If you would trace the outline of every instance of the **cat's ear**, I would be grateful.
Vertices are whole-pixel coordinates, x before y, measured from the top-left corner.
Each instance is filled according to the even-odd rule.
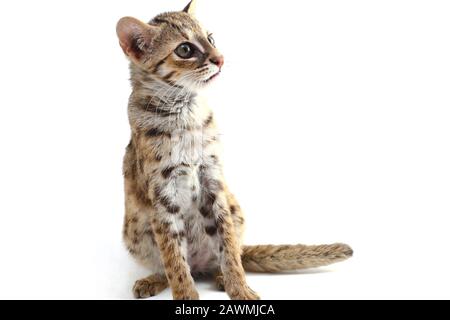
[[[131,59],[139,61],[145,53],[150,47],[152,41],[159,31],[159,27],[149,25],[137,19],[130,17],[124,17],[117,22],[116,30],[120,45],[127,56]]]
[[[187,13],[193,16],[195,15],[196,6],[196,2],[198,2],[195,0],[191,0],[187,6],[183,9],[183,12]]]

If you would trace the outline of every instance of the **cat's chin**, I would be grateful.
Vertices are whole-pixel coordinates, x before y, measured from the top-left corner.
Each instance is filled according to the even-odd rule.
[[[220,71],[218,71],[218,72],[214,74],[205,80],[200,81],[196,83],[196,86],[198,89],[202,89],[206,87],[212,83],[220,74]]]
[[[208,84],[218,77],[220,75],[221,71],[219,70],[218,72],[214,74],[210,77],[207,79],[203,81],[203,84],[207,85]]]
[[[184,83],[179,84],[182,85],[188,88],[193,92],[202,91],[205,89],[214,82],[215,79],[220,75],[220,71],[217,72],[205,80],[195,81],[197,82],[191,83]]]

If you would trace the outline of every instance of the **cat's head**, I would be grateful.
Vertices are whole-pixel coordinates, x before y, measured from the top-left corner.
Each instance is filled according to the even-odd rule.
[[[177,12],[164,13],[157,16],[147,24],[131,17],[124,17],[117,23],[117,33],[122,49],[131,62],[133,67],[136,67],[161,81],[174,85],[187,86],[193,88],[198,88],[207,84],[218,75],[224,62],[224,58],[216,48],[212,34],[202,28],[194,16],[195,0],[192,0],[183,11]]]

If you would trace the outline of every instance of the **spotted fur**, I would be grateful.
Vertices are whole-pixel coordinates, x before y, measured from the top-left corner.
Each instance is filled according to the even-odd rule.
[[[125,214],[123,237],[130,254],[153,271],[152,275],[136,282],[133,291],[136,298],[144,298],[157,294],[167,287],[171,288],[174,299],[198,299],[198,294],[194,285],[193,275],[206,273],[215,274],[218,287],[224,289],[232,299],[257,299],[258,295],[246,284],[244,269],[260,272],[272,272],[324,265],[348,258],[353,253],[349,247],[342,244],[319,246],[242,246],[244,219],[240,206],[226,184],[223,176],[219,137],[213,113],[197,93],[199,88],[204,86],[219,73],[224,59],[214,45],[209,33],[201,27],[193,15],[193,2],[181,12],[163,13],[146,24],[130,17],[122,18],[117,25],[117,32],[121,46],[130,61],[131,81],[133,90],[129,100],[128,112],[131,129],[131,140],[126,150],[123,167],[125,182]],[[174,52],[179,45],[186,42],[192,43],[199,49],[188,59],[183,59]]]

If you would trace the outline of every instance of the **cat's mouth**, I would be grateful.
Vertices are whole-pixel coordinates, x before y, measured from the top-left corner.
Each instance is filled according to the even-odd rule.
[[[218,72],[212,75],[212,76],[202,82],[204,82],[206,84],[210,82],[216,78],[217,77],[218,77],[221,71],[219,70]]]

